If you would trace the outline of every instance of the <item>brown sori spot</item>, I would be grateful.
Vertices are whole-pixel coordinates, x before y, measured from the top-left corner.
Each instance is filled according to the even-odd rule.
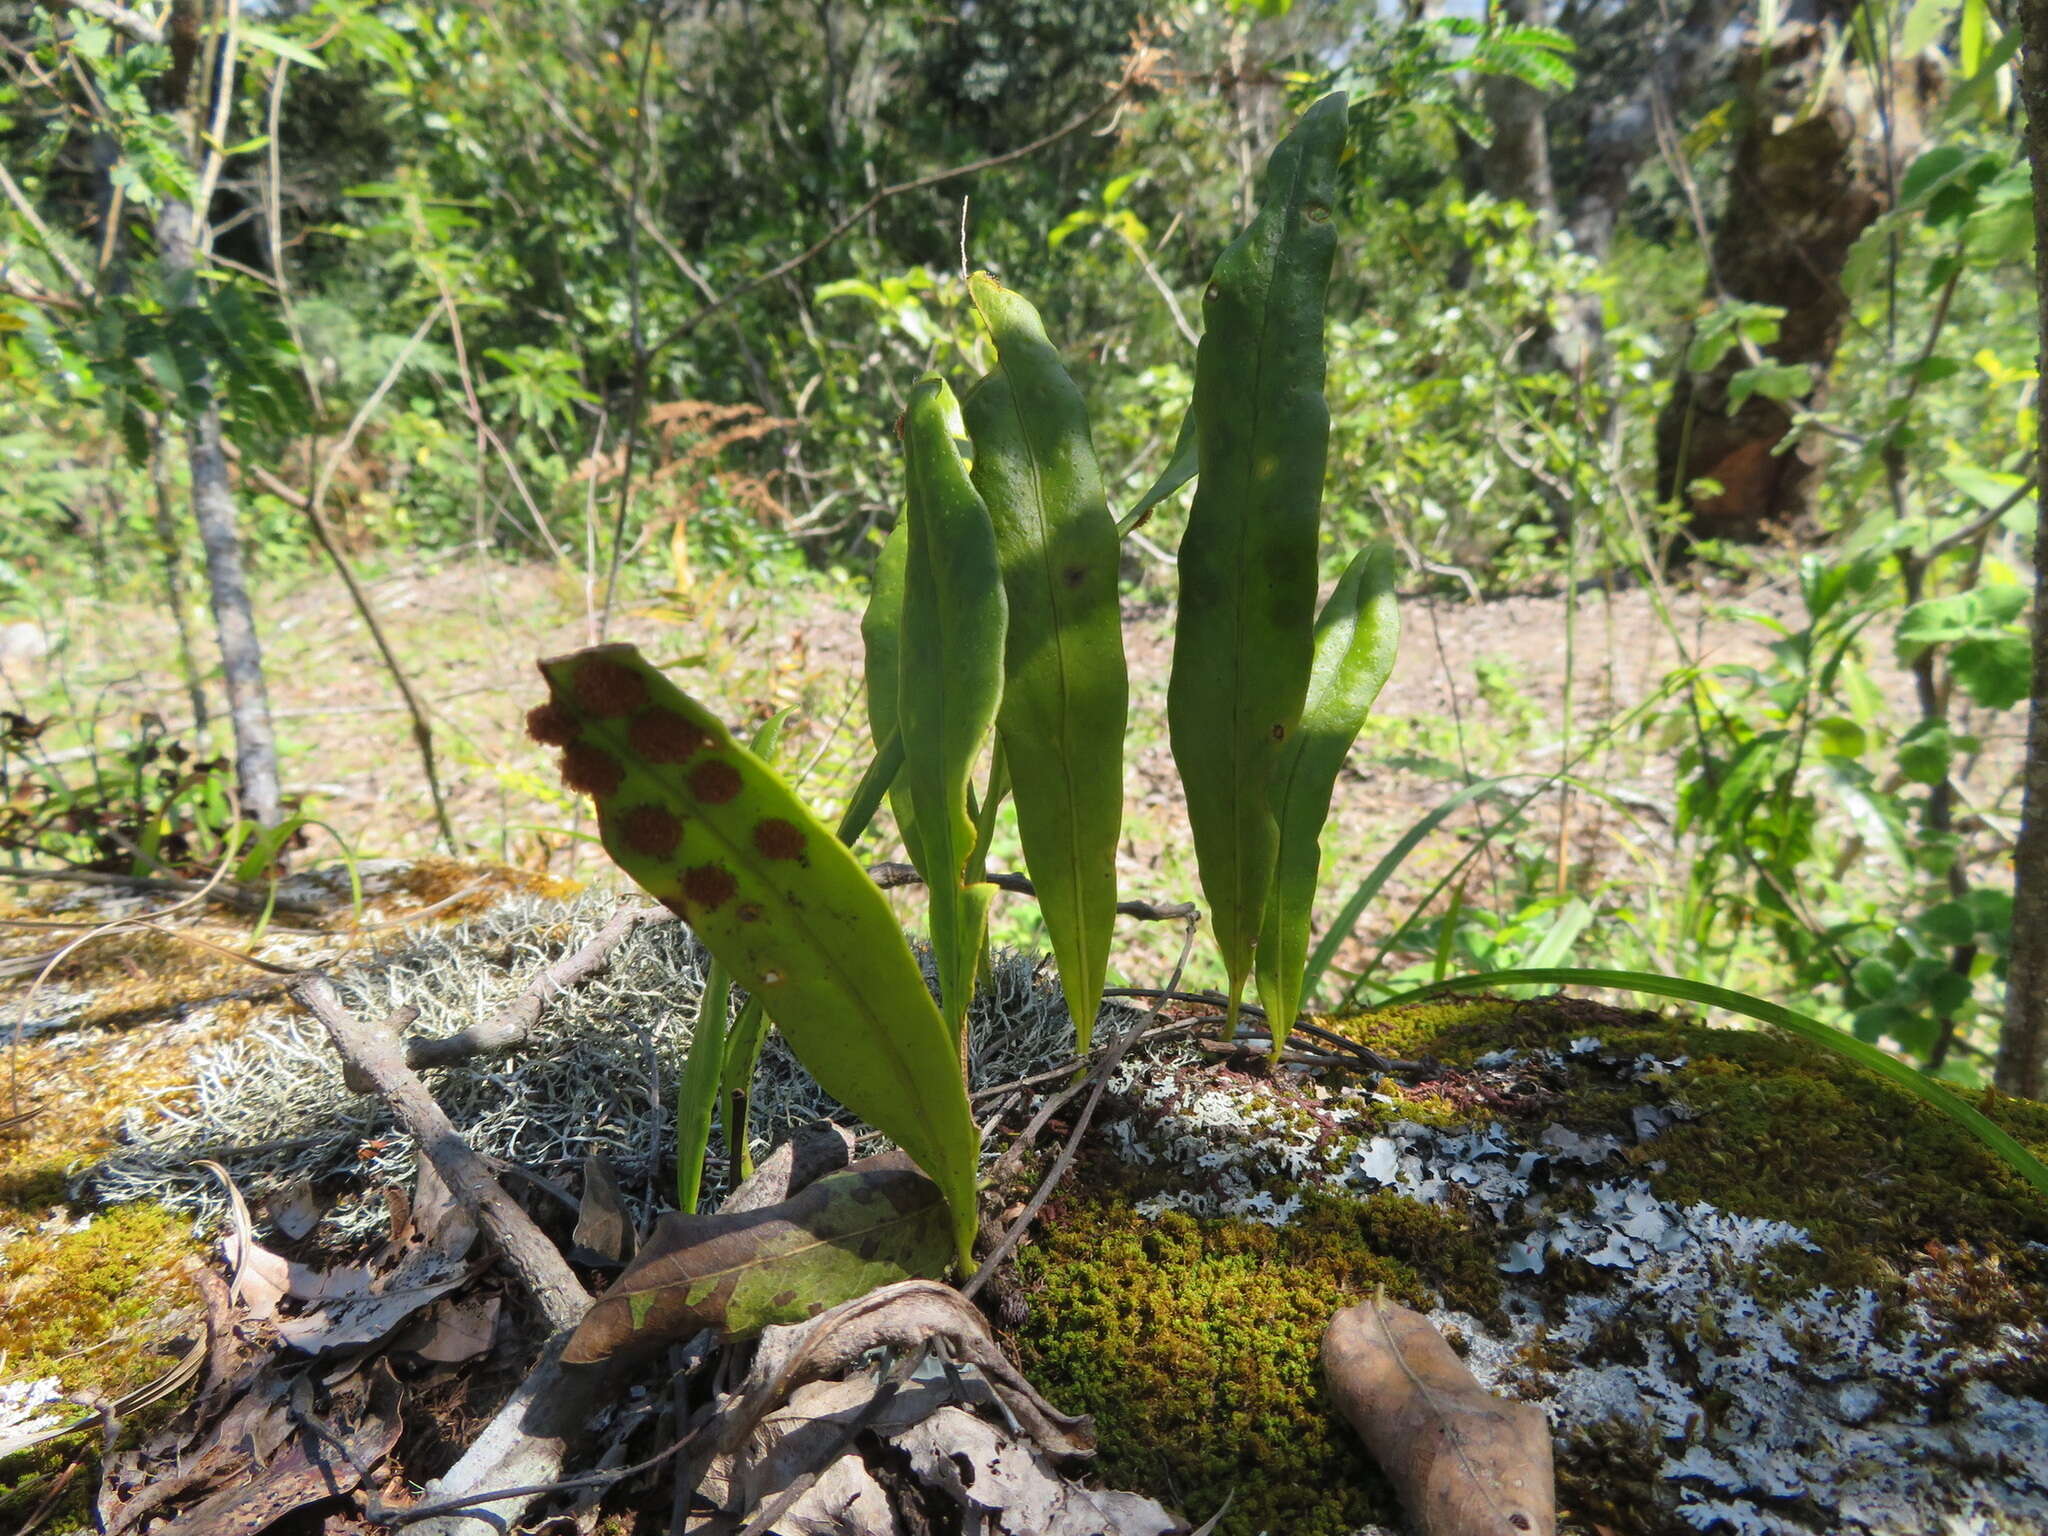
[[[1078,589],[1087,581],[1088,571],[1086,566],[1077,564],[1069,566],[1062,571],[1062,578],[1066,586],[1071,589]]]
[[[709,804],[723,804],[733,799],[741,791],[742,781],[739,771],[730,762],[720,758],[714,758],[701,764],[690,772],[688,781],[691,792],[700,800]]]
[[[620,825],[626,843],[636,852],[654,858],[665,858],[673,854],[681,835],[681,823],[670,811],[656,805],[644,804],[633,807],[624,813]]]
[[[805,837],[802,831],[789,821],[779,818],[767,818],[757,823],[753,830],[753,840],[756,848],[766,858],[778,860],[798,859],[802,856],[805,846]]]
[[[787,1308],[797,1300],[797,1292],[792,1289],[784,1289],[775,1294],[771,1299],[771,1306],[777,1309]]]
[[[737,910],[736,914],[742,922],[751,923],[759,920],[763,914],[763,909],[760,904],[749,902],[741,905]]]
[[[1271,733],[1272,739],[1276,741],[1283,741],[1286,735],[1286,728],[1284,723],[1276,723],[1272,728]]]
[[[684,893],[690,905],[705,911],[714,911],[737,892],[737,881],[730,871],[718,865],[704,865],[690,868],[684,876]]]
[[[623,778],[623,772],[616,760],[599,748],[583,742],[573,742],[563,752],[561,773],[565,783],[572,789],[593,796],[607,796],[616,792]]]
[[[636,717],[629,726],[629,741],[634,753],[652,762],[677,763],[685,761],[710,743],[708,734],[680,715],[668,709],[655,709]]]
[[[574,738],[576,731],[575,723],[568,713],[552,702],[546,702],[529,711],[526,717],[527,732],[533,740],[545,745],[560,747],[565,746]]]
[[[814,1318],[825,1310],[825,1304],[821,1301],[813,1301],[808,1304],[806,1311],[806,1318]]]
[[[576,701],[584,711],[593,716],[606,717],[626,714],[644,706],[647,699],[645,680],[640,673],[620,662],[606,657],[591,657],[578,664],[573,675],[573,685]]]

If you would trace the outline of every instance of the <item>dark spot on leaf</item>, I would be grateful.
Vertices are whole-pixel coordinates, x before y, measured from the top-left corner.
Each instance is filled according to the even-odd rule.
[[[647,700],[645,680],[639,672],[615,660],[594,656],[579,663],[573,675],[573,690],[576,701],[584,711],[593,716],[606,717],[626,714],[644,706]]]
[[[666,858],[673,854],[681,835],[681,823],[671,812],[659,806],[644,804],[629,809],[621,818],[621,829],[626,842],[635,852],[657,859]]]
[[[690,868],[684,876],[684,894],[692,906],[705,911],[714,911],[737,892],[737,881],[730,871],[718,865],[704,865]]]
[[[1319,224],[1327,223],[1330,218],[1330,211],[1326,206],[1316,203],[1304,204],[1302,211],[1303,218],[1312,223]]]
[[[795,1290],[787,1288],[778,1292],[771,1298],[770,1305],[778,1310],[786,1308],[793,1304],[797,1298],[797,1294]]]
[[[1285,739],[1287,732],[1284,723],[1275,723],[1271,730],[1272,739],[1277,742]]]
[[[554,702],[540,704],[528,712],[526,719],[527,731],[532,740],[545,745],[560,747],[565,746],[574,739],[576,728],[574,720]]]
[[[1086,582],[1088,574],[1087,566],[1078,564],[1067,566],[1061,573],[1064,584],[1070,589],[1078,589]]]
[[[824,1302],[812,1301],[806,1308],[806,1318],[814,1318],[825,1310]]]
[[[767,859],[786,860],[800,858],[804,852],[805,840],[803,832],[789,821],[779,818],[766,818],[754,826],[753,839],[756,848]]]
[[[635,718],[629,727],[629,743],[636,754],[652,762],[681,763],[709,744],[709,735],[699,727],[672,710],[656,709]]]
[[[583,742],[573,742],[564,750],[561,769],[563,780],[571,789],[596,797],[608,796],[616,792],[623,778],[623,772],[616,760],[599,748]]]
[[[763,914],[763,909],[759,903],[748,902],[741,905],[737,910],[737,916],[743,922],[751,923],[759,920]]]
[[[691,793],[707,804],[723,804],[737,796],[743,786],[740,772],[729,762],[723,759],[712,759],[701,764],[690,773],[688,781]]]

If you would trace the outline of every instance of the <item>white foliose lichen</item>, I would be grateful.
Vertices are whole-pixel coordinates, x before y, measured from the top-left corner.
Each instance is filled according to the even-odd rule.
[[[1574,1433],[1620,1422],[1659,1456],[1672,1516],[1697,1531],[1749,1536],[2007,1536],[2048,1531],[2048,1404],[2000,1382],[2042,1380],[2048,1323],[2000,1328],[1993,1339],[1960,1344],[1926,1273],[1908,1277],[1909,1304],[1888,1314],[1873,1291],[1815,1288],[1786,1301],[1753,1294],[1781,1257],[1816,1246],[1800,1227],[1660,1199],[1653,1182],[1663,1163],[1641,1160],[1618,1177],[1629,1138],[1550,1123],[1530,1143],[1498,1121],[1450,1131],[1361,1113],[1388,1099],[1359,1090],[1328,1091],[1203,1068],[1185,1056],[1131,1065],[1120,1079],[1124,1111],[1105,1131],[1123,1158],[1172,1180],[1137,1208],[1286,1223],[1309,1191],[1363,1198],[1386,1189],[1428,1204],[1454,1204],[1497,1225],[1508,1327],[1497,1330],[1466,1314],[1439,1310],[1433,1320],[1461,1336],[1481,1383],[1545,1407],[1568,1455]],[[1585,1036],[1559,1052],[1498,1051],[1474,1064],[1478,1074],[1593,1064],[1622,1082],[1668,1086],[1683,1061],[1603,1054],[1600,1040]],[[1535,1279],[1563,1258],[1612,1274],[1605,1288],[1557,1297]],[[1694,1111],[1670,1099],[1635,1107],[1630,1119],[1637,1146]]]

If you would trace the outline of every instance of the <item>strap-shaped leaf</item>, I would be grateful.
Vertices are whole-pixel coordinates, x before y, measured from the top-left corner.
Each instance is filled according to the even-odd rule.
[[[893,738],[900,754],[899,712],[901,637],[904,586],[909,536],[908,519],[900,519],[884,542],[873,571],[869,602],[860,623],[865,655],[865,681],[871,738],[881,759]],[[915,840],[914,816],[908,790],[897,771],[885,786],[901,839],[914,865],[924,867]]]
[[[825,1090],[907,1150],[943,1190],[951,1210],[959,1255],[966,1262],[975,1228],[978,1140],[954,1043],[885,899],[849,851],[766,765],[740,745],[721,722],[645,662],[631,645],[603,646],[540,662],[551,698],[528,718],[535,738],[562,747],[564,781],[594,798],[605,849],[628,875],[684,918],[736,981],[760,999],[797,1054]]]
[[[945,1019],[957,1042],[963,1033],[993,887],[964,878],[976,835],[969,802],[970,776],[994,721],[1002,692],[1006,604],[993,527],[954,441],[959,406],[943,380],[932,374],[914,386],[903,424],[908,484],[907,535],[899,657],[898,725],[905,753],[902,781],[911,801],[915,831],[910,850],[928,889],[930,932]]]
[[[1134,531],[1148,520],[1154,509],[1199,474],[1199,443],[1195,412],[1191,403],[1183,417],[1168,464],[1159,477],[1117,525],[1119,538]]]
[[[974,449],[972,477],[992,519],[1008,606],[1004,683],[998,719],[1025,856],[1082,1052],[1089,1048],[1107,969],[1116,905],[1115,857],[1123,806],[1123,755],[1128,686],[1116,581],[1118,546],[1082,398],[1028,300],[977,273],[969,292],[996,345],[999,364],[968,396],[962,409]]]
[[[1327,818],[1335,780],[1395,662],[1399,633],[1393,550],[1377,542],[1354,558],[1317,619],[1310,681],[1298,729],[1283,746],[1273,785],[1272,801],[1279,828],[1279,849],[1256,956],[1257,988],[1268,1017],[1275,1055],[1283,1047],[1302,1000],[1313,906],[1321,864],[1320,833]]]
[[[1178,557],[1181,589],[1167,708],[1173,753],[1182,776],[1201,880],[1228,975],[1232,1016],[1250,970],[1275,863],[1278,834],[1268,792],[1276,760],[1298,723],[1310,671],[1320,508],[1328,435],[1323,337],[1324,297],[1337,239],[1331,213],[1345,133],[1345,98],[1336,92],[1315,103],[1271,157],[1258,217],[1222,254],[1205,294],[1195,393],[1200,475]]]

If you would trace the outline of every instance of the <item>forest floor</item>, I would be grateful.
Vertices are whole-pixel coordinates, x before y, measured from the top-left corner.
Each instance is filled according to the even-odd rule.
[[[1464,876],[1468,905],[1506,913],[1543,894],[1615,897],[1654,936],[1683,884],[1674,832],[1675,764],[1693,729],[1683,692],[1665,690],[1677,667],[1747,667],[1767,663],[1772,621],[1798,626],[1798,596],[1788,583],[1657,596],[1644,588],[1490,599],[1407,597],[1399,664],[1337,789],[1326,846],[1326,917],[1400,835],[1468,781],[1509,775],[1517,799],[1562,769],[1580,781],[1539,792],[1518,832],[1481,852]],[[582,576],[543,566],[467,561],[389,569],[368,584],[384,628],[432,713],[444,791],[464,854],[580,882],[614,879],[581,801],[562,790],[549,755],[523,735],[523,712],[541,697],[533,660],[595,639]],[[822,577],[764,587],[713,575],[688,592],[621,604],[607,638],[630,641],[736,725],[793,707],[780,760],[822,815],[832,816],[867,762],[859,625],[864,589]],[[435,822],[405,710],[342,586],[326,573],[264,584],[257,597],[287,790],[362,856],[415,856],[435,850]],[[118,752],[152,713],[173,738],[191,740],[192,711],[178,670],[176,633],[160,605],[72,592],[45,616],[48,656],[0,663],[12,706],[63,722],[42,744],[75,775],[91,750]],[[1163,714],[1175,613],[1166,602],[1126,605],[1132,703],[1122,880],[1126,894],[1175,902],[1199,889]],[[1391,931],[1504,812],[1505,800],[1467,804],[1404,864],[1360,928],[1375,940]],[[1176,938],[1159,929],[1126,934],[1120,967],[1140,981],[1170,966]],[[1990,740],[1973,776],[1994,803],[2009,780],[2017,742]],[[1874,680],[1901,713],[1911,692],[1881,636],[1865,649]],[[1028,904],[1011,900],[995,914],[998,938],[1029,946],[1036,926]],[[998,842],[993,868],[1017,867],[1014,832]],[[885,826],[870,856],[898,858]],[[302,863],[334,854],[320,833]],[[909,921],[921,903],[914,892],[897,896]],[[224,723],[214,721],[210,748],[226,751]],[[1353,944],[1340,965],[1368,954]]]

